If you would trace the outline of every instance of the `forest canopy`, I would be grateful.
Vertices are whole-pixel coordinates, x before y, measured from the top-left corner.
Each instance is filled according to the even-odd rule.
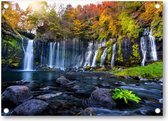
[[[14,5],[10,2],[1,2],[3,7],[6,3],[10,6],[6,9],[2,7],[2,16],[6,18],[6,19],[10,24],[13,28],[19,31],[23,31],[30,32],[36,34],[36,39],[43,38],[48,38],[48,40],[57,41],[55,40],[66,38],[76,38],[83,39],[89,41],[97,41],[108,40],[112,38],[129,38],[133,40],[137,39],[142,32],[144,28],[148,27],[151,28],[155,37],[160,38],[157,40],[162,40],[163,25],[162,14],[163,5],[159,1],[160,7],[156,9],[156,2],[140,2],[142,1],[134,2],[115,2],[110,1],[104,2],[97,4],[88,4],[83,6],[79,5],[76,7],[71,6],[73,5],[68,5],[64,7],[63,5],[57,6],[56,4],[50,5],[45,1],[36,1],[29,5],[26,10],[20,9],[19,4],[15,3]]]

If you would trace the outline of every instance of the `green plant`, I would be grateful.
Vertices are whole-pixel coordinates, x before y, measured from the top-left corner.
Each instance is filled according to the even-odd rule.
[[[125,89],[119,88],[118,88],[114,89],[114,91],[112,93],[112,97],[114,100],[121,99],[119,100],[124,99],[125,103],[127,104],[129,99],[130,100],[137,102],[135,103],[139,103],[141,99],[141,98],[137,96],[131,91]]]

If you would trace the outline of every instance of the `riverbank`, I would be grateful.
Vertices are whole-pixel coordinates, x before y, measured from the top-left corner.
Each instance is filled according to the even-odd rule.
[[[135,78],[133,77],[138,77],[138,76],[143,78],[152,79],[159,79],[163,77],[163,62],[155,62],[146,66],[131,67],[131,68],[120,70],[122,71],[115,71],[111,73],[114,73],[115,76],[129,76]]]

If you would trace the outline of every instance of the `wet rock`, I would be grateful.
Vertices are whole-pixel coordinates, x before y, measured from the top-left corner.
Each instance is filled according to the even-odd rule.
[[[112,98],[111,91],[110,89],[100,88],[96,88],[96,90],[94,90],[91,94],[90,98],[84,102],[86,104],[84,105],[91,106],[100,107],[104,107],[110,109],[111,109],[116,105]]]
[[[158,82],[163,82],[163,78],[162,78],[158,80],[160,81]]]
[[[105,82],[101,84],[101,86],[106,87],[110,87],[110,84],[106,82]]]
[[[58,88],[50,86],[47,86],[39,89],[45,91],[52,90],[53,88],[53,90]]]
[[[148,79],[144,78],[143,79],[140,75],[139,77],[139,80],[142,81],[148,81]]]
[[[56,81],[58,83],[62,86],[66,87],[69,86],[70,82],[70,80],[63,76],[59,77]]]
[[[48,101],[49,105],[48,107],[49,109],[49,113],[56,115],[75,115],[79,112],[80,112],[82,104],[81,101],[82,100],[71,95],[64,94],[58,97],[52,98],[52,99]]]
[[[126,83],[121,81],[118,81],[114,83],[115,85],[124,86],[126,85]]]
[[[48,105],[49,104],[44,101],[35,99],[30,99],[32,100],[29,100],[16,107],[14,110],[14,114],[19,115],[36,115],[42,113],[47,107]]]
[[[54,97],[62,95],[62,92],[57,92],[59,93],[51,94],[46,94],[37,96],[36,98],[44,100],[47,100]]]
[[[28,87],[19,85],[20,86],[11,86],[6,89],[3,93],[3,97],[8,100],[9,100],[14,103],[17,104],[24,102],[30,99],[31,97],[32,99],[32,96]]]
[[[101,81],[103,80],[103,77],[101,77],[97,78]]]
[[[133,79],[142,81],[146,81],[149,80],[140,76],[136,76],[131,78],[133,78]]]

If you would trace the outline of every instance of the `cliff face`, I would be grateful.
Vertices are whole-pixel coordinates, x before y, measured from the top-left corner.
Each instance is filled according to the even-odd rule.
[[[12,28],[10,24],[7,21],[3,15],[2,17],[2,39],[1,37],[2,43],[2,63],[3,69],[13,68],[17,68],[21,67],[22,64],[21,63],[22,57],[23,59],[23,54],[21,46],[22,42],[22,38],[20,34]]]
[[[151,63],[149,62],[155,61],[152,57],[153,52],[151,51],[154,51],[152,46],[155,46],[156,48],[156,50],[157,60],[161,60],[163,55],[163,45],[162,41],[158,41],[156,37],[155,39],[156,40],[152,43],[150,39],[149,35],[144,35],[142,36],[133,42],[129,39],[125,39],[121,42],[118,43],[117,48],[116,62],[114,62],[118,65],[127,66],[132,66],[141,65],[141,63],[143,59],[142,46],[145,46],[146,48],[146,63]],[[141,45],[141,38],[143,37],[145,44]]]

